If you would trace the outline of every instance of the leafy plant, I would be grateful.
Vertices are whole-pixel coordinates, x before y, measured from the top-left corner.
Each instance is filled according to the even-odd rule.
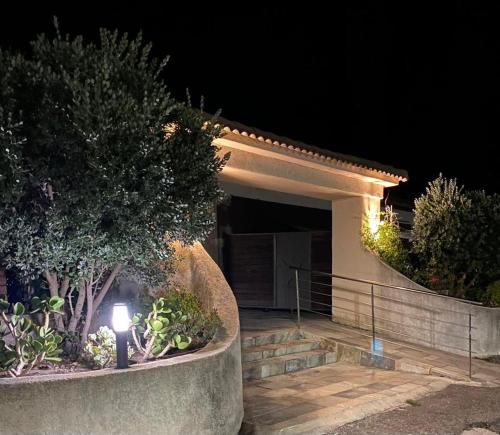
[[[85,344],[83,349],[82,360],[92,368],[96,368],[101,369],[107,367],[110,363],[116,359],[116,337],[114,331],[106,326],[102,326],[93,334],[89,334],[87,341]],[[133,350],[129,345],[128,350],[129,358],[133,355]]]
[[[140,313],[135,314],[132,318],[131,327],[132,335],[137,349],[143,356],[143,361],[150,359],[161,358],[172,348],[185,349],[190,345],[192,338],[183,333],[183,326],[188,317],[180,311],[173,311],[167,304],[165,299],[159,298],[152,303],[152,308],[146,318]]]
[[[23,304],[19,302],[12,306],[12,314],[8,314],[10,305],[5,299],[0,299],[0,356],[0,370],[5,371],[13,377],[24,375],[44,361],[61,361],[58,357],[60,352],[59,348],[62,338],[49,327],[51,315],[60,314],[64,301],[61,297],[54,296],[46,299],[33,298],[32,305],[34,309],[32,313],[40,312],[44,318],[42,326],[35,325]]]
[[[162,294],[167,306],[174,311],[180,311],[188,317],[182,326],[183,333],[202,343],[209,341],[213,338],[217,329],[220,325],[220,320],[216,310],[206,313],[196,295],[189,291],[184,289],[167,289]]]
[[[392,207],[387,206],[384,212],[380,213],[380,221],[377,226],[375,231],[370,227],[368,215],[363,222],[361,232],[361,239],[364,246],[369,250],[377,255],[386,263],[395,269],[406,275],[411,275],[412,271],[411,264],[409,260],[408,252],[401,239],[399,225],[396,213],[393,212]]]
[[[487,288],[482,297],[482,301],[486,304],[490,306],[500,307],[500,280],[498,280],[491,283],[489,284]]]
[[[172,99],[161,76],[167,60],[158,62],[150,57],[151,45],[143,43],[140,35],[134,39],[106,30],[101,30],[99,43],[87,43],[80,37],[61,36],[57,24],[55,38],[39,35],[27,55],[0,50],[0,265],[17,270],[27,281],[42,276],[52,296],[58,296],[66,300],[64,316],[56,315],[56,329],[79,333],[81,342],[85,344],[93,316],[119,274],[129,274],[146,284],[161,282],[165,271],[157,266],[168,264],[171,252],[167,242],[173,238],[188,242],[207,236],[214,223],[214,205],[222,194],[216,177],[228,157],[219,157],[212,143],[221,133],[215,117],[207,118],[203,113]]]

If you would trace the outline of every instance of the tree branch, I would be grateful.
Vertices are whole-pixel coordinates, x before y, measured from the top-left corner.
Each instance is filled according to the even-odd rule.
[[[107,278],[105,282],[100,291],[94,300],[93,313],[91,314],[95,314],[95,312],[103,300],[114,281],[121,271],[124,265],[120,264],[117,264]]]
[[[163,357],[166,353],[167,352],[171,349],[171,345],[169,342],[166,347],[157,355],[157,358],[159,358]]]
[[[48,282],[50,295],[51,297],[55,296],[59,296],[59,284],[57,274],[56,272],[51,273],[51,272],[47,270],[43,272],[43,275]],[[63,319],[61,314],[55,314],[54,318],[56,323],[56,327],[59,332],[64,331],[64,324]]]
[[[75,313],[71,318],[69,323],[68,330],[72,332],[76,331],[77,326],[80,319],[84,304],[86,295],[85,292],[85,283],[81,282],[79,287],[78,294],[77,302],[75,306]]]
[[[136,328],[134,326],[131,330],[133,339],[138,351],[142,353],[146,352],[145,351],[144,347],[141,344],[136,332]]]
[[[70,282],[68,274],[69,272],[69,267],[67,266],[66,265],[64,278],[63,280],[60,289],[60,297],[64,299],[65,298],[68,291]]]
[[[92,279],[92,274],[89,282],[85,285],[86,301],[87,307],[86,311],[86,315],[84,325],[81,336],[81,342],[82,346],[86,342],[92,319],[94,311],[93,308],[94,299],[91,285]]]

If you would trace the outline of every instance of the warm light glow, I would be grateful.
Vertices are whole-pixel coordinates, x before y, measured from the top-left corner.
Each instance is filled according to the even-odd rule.
[[[130,322],[127,305],[122,303],[116,303],[113,307],[112,320],[113,328],[115,332],[123,332],[129,330]]]
[[[376,235],[378,231],[379,227],[380,221],[379,213],[375,212],[376,211],[371,210],[368,215],[368,224],[370,232],[372,235]]]

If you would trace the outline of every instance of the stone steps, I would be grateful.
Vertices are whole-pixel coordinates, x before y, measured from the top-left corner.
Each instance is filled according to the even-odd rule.
[[[330,350],[322,348],[321,340],[317,338],[305,338],[304,333],[296,329],[249,335],[249,332],[242,336],[242,350],[243,380],[259,379],[329,364],[337,361],[337,353]]]
[[[286,330],[260,334],[256,333],[251,334],[247,332],[243,333],[241,340],[241,347],[244,349],[249,347],[262,346],[264,345],[280,343],[288,341],[293,340],[303,339],[305,336],[303,332],[297,329],[290,330]]]
[[[312,351],[320,348],[320,342],[314,339],[300,339],[298,340],[291,340],[286,342],[276,343],[259,346],[244,348],[242,354],[242,362],[249,362],[286,355],[295,353]]]
[[[243,380],[258,379],[262,379],[271,376],[279,375],[296,371],[320,366],[336,362],[336,353],[327,350],[320,349],[312,351],[295,353],[272,358],[267,358],[262,360],[249,362],[243,364]]]

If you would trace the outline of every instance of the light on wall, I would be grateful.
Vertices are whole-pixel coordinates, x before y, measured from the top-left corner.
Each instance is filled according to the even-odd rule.
[[[380,220],[379,213],[374,210],[370,210],[368,214],[368,222],[369,230],[372,235],[376,235],[378,231],[380,223]]]

